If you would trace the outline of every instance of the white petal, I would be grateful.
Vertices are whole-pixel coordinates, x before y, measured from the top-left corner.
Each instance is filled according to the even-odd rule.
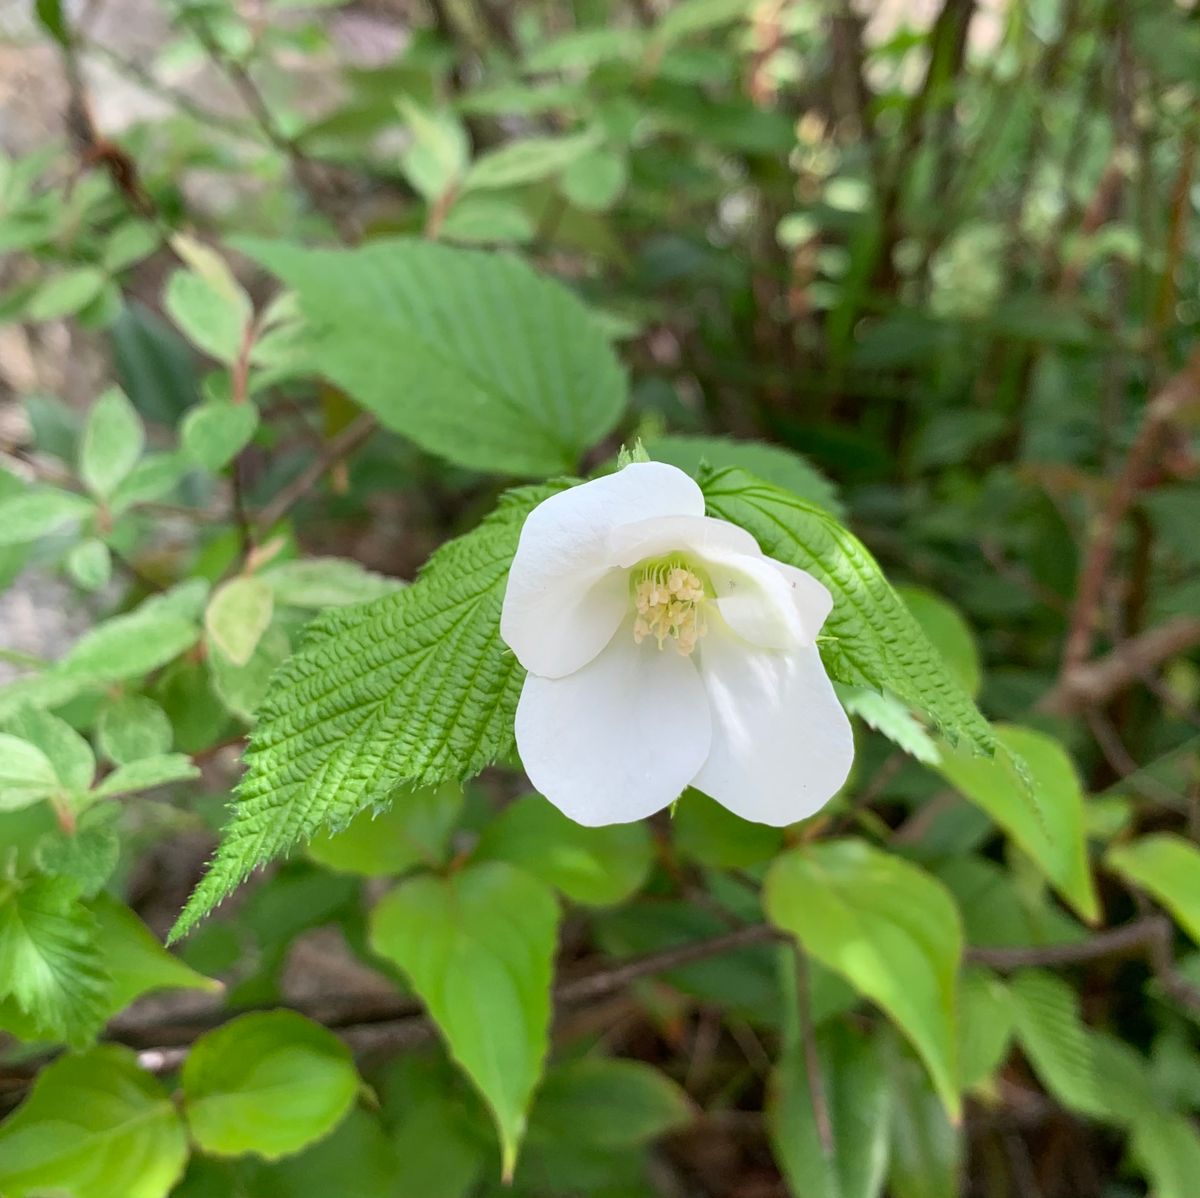
[[[569,489],[547,499],[530,513],[523,527],[509,575],[501,617],[501,636],[529,671],[549,677],[562,677],[593,659],[608,642],[629,609],[623,576],[613,570],[607,551],[608,535],[618,526],[656,516],[703,514],[703,497],[696,483],[682,471],[662,463],[635,463],[615,473]]]
[[[753,649],[722,628],[714,628],[700,644],[700,669],[712,709],[712,743],[709,755],[692,784],[746,820],[780,826],[808,817],[821,808],[844,784],[854,755],[850,722],[837,700],[815,646],[783,652]]]
[[[632,621],[626,621],[603,653],[578,671],[560,679],[527,676],[515,716],[516,741],[524,767],[534,787],[574,821],[587,826],[631,822],[658,811],[677,798],[694,776],[710,750],[709,702],[693,660],[647,640],[639,646],[633,642]]]
[[[812,644],[832,609],[834,599],[827,587],[812,575],[803,570],[771,558],[766,558],[784,579],[792,592],[792,598],[800,617],[804,630],[804,644]]]
[[[753,646],[776,650],[797,648],[813,642],[795,601],[793,589],[780,573],[772,559],[741,554],[710,554],[703,562],[715,592],[717,608],[731,630]]]
[[[761,557],[761,551],[751,534],[729,522],[701,515],[676,515],[642,519],[615,529],[609,538],[610,561],[616,566],[632,567],[642,560],[678,551],[690,552],[701,558],[708,552],[740,553]]]

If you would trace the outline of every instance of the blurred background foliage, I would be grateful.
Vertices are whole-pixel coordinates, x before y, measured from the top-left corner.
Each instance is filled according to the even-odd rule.
[[[254,0],[5,0],[0,18],[0,583],[0,1029],[0,1194],[209,1198],[532,1196],[794,1198],[1194,1198],[1200,1181],[1200,851],[1200,468],[1197,461],[1200,7],[1182,0],[571,0]],[[867,543],[964,686],[1030,764],[1047,812],[1039,824],[990,765],[952,754],[891,696],[845,692],[859,725],[859,764],[840,803],[786,833],[743,824],[695,793],[651,826],[589,834],[568,825],[503,768],[466,787],[422,792],[275,868],[170,956],[158,945],[210,854],[258,700],[314,611],[387,593],[517,479],[598,467],[638,435],[653,456],[685,466],[740,464],[839,515]],[[587,301],[629,373],[614,413],[569,447],[395,432],[439,400],[398,375],[351,274],[289,271],[261,240],[348,247],[398,235],[513,252]],[[375,904],[396,877],[471,860],[533,878],[563,901],[552,1056],[509,1190],[488,1115],[420,1013]],[[887,908],[928,914],[945,901],[968,946],[952,1012],[896,1015],[908,983]],[[803,913],[859,867],[874,880],[845,900],[884,965],[868,980]],[[951,1119],[912,1049],[914,1017],[956,1042],[962,1118]],[[363,334],[319,361],[309,323],[323,301],[332,313],[363,304]],[[762,935],[761,886],[770,869],[769,914],[804,945],[799,955]],[[956,967],[956,949],[931,931],[927,953]]]

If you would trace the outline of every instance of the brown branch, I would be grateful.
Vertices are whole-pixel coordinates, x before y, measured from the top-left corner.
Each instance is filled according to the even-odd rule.
[[[1127,454],[1123,468],[1113,484],[1106,504],[1097,521],[1081,571],[1060,673],[1064,677],[1084,663],[1090,651],[1120,525],[1136,497],[1171,425],[1190,407],[1200,402],[1200,350],[1196,350],[1182,370],[1173,376],[1147,406],[1140,429]]]
[[[326,472],[364,443],[377,428],[376,419],[364,412],[332,438],[321,455],[286,486],[258,513],[255,523],[259,529],[265,531],[272,527],[309,493]]]
[[[1200,646],[1200,618],[1180,616],[1125,641],[1105,656],[1073,667],[1062,675],[1054,687],[1039,702],[1039,709],[1057,715],[1066,715],[1088,705],[1103,705],[1170,658]]]

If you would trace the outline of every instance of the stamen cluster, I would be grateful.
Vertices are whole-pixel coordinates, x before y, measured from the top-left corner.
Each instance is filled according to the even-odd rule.
[[[648,636],[654,636],[660,649],[671,639],[677,652],[686,657],[693,652],[699,639],[708,631],[699,606],[706,596],[701,578],[687,566],[676,563],[657,563],[643,571],[633,590],[637,614],[634,626],[634,641],[639,644]]]

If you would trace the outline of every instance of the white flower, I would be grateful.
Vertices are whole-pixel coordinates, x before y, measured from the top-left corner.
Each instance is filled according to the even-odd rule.
[[[814,639],[833,604],[828,590],[809,574],[764,556],[753,537],[737,526],[705,516],[702,492],[692,478],[670,465],[645,462],[551,496],[529,514],[509,574],[500,625],[502,637],[528,672],[516,714],[516,740],[527,773],[536,788],[577,823],[594,826],[638,820],[667,806],[692,784],[746,820],[786,825],[816,812],[843,785],[853,757],[852,731],[821,663]]]

